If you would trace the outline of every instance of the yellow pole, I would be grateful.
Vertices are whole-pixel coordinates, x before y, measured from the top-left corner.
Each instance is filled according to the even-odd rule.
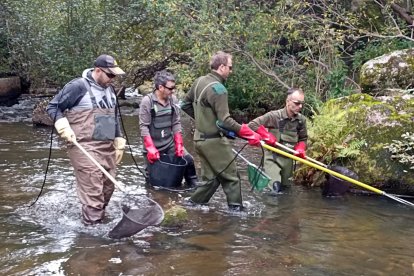
[[[385,192],[366,184],[346,176],[338,173],[327,168],[316,164],[283,151],[268,145],[263,142],[262,143],[262,147],[277,153],[284,156],[303,163],[307,165],[325,172],[342,179],[354,184],[362,187],[376,193],[383,195],[385,195]]]

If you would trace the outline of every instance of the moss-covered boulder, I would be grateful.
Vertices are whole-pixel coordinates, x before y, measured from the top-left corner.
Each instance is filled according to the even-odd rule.
[[[373,95],[383,95],[391,88],[394,92],[396,88],[406,90],[414,87],[414,49],[406,49],[393,52],[368,61],[361,67],[360,76],[360,84],[363,91]]]
[[[154,86],[151,81],[146,81],[146,82],[138,87],[138,90],[141,95],[145,95],[149,94],[153,92]]]
[[[174,228],[183,226],[186,221],[187,223],[188,217],[188,215],[186,209],[185,210],[182,206],[176,205],[174,205],[164,212],[164,219],[161,225],[165,227],[172,227]]]
[[[409,164],[403,164],[391,156],[391,151],[385,147],[395,140],[401,140],[401,135],[407,132],[414,132],[414,96],[410,95],[391,97],[387,96],[375,97],[365,94],[356,94],[348,97],[331,100],[325,103],[319,114],[313,117],[309,124],[309,155],[326,163],[336,162],[340,159],[342,165],[357,173],[361,182],[381,188],[387,191],[400,192],[408,194],[414,194],[414,171]],[[307,168],[302,176],[312,175]]]

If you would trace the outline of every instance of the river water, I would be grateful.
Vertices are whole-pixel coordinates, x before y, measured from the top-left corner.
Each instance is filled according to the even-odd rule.
[[[117,189],[108,207],[107,218],[104,224],[88,227],[82,224],[80,218],[80,205],[76,196],[74,176],[63,146],[55,136],[50,144],[51,129],[33,127],[28,118],[23,116],[13,120],[7,119],[0,123],[0,275],[414,275],[414,210],[389,199],[375,196],[368,197],[348,195],[342,198],[322,198],[320,190],[296,186],[287,192],[275,197],[251,191],[246,177],[246,165],[238,161],[242,179],[244,201],[249,210],[241,214],[228,213],[223,192],[219,190],[206,208],[186,208],[190,219],[183,227],[176,229],[157,227],[150,227],[129,238],[118,240],[109,239],[107,234],[121,218],[120,203],[126,196]],[[152,198],[168,209],[170,201],[180,202],[186,195],[146,189],[143,177],[131,157],[131,152],[126,152],[116,178],[124,184],[128,196],[139,198],[142,194]],[[125,111],[124,122],[134,157],[140,167],[142,145],[138,137],[138,119],[135,111]],[[259,160],[260,150],[247,147],[242,153],[250,160]],[[31,207],[41,188],[48,167],[44,190],[38,201]],[[192,153],[191,134],[186,133],[185,144]],[[240,149],[243,145],[237,140],[234,149]],[[50,147],[52,147],[50,162],[48,165]]]

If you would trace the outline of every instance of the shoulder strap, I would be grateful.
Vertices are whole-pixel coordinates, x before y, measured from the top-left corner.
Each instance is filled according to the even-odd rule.
[[[97,108],[97,106],[96,99],[91,90],[91,86],[89,82],[86,78],[83,77],[81,78],[84,84],[86,89],[89,94],[93,108]]]
[[[147,94],[146,97],[147,95],[150,101],[151,109],[150,108],[151,118],[154,118],[156,114],[155,113],[154,103],[152,99],[151,94]]]
[[[213,81],[213,82],[208,83],[203,89],[200,93],[201,94],[197,97],[196,98],[196,94],[194,98],[194,103],[196,104],[200,102],[201,97],[206,89],[210,86],[217,83],[221,83],[217,81]],[[195,89],[195,93],[197,92],[197,89],[200,82],[202,78],[200,78],[197,83]]]

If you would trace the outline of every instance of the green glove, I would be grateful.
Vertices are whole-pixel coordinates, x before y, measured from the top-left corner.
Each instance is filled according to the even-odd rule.
[[[116,164],[118,164],[121,162],[123,155],[126,143],[126,140],[122,137],[116,137],[114,140],[115,155]]]
[[[66,117],[64,117],[57,120],[54,125],[60,137],[69,142],[76,141],[76,136],[69,123]]]

